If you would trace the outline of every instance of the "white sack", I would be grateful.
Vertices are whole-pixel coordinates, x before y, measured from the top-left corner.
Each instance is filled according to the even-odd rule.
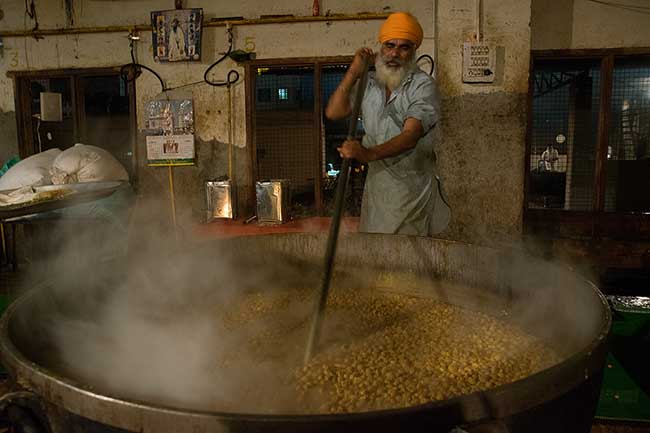
[[[61,154],[57,156],[53,163],[50,171],[53,184],[64,184],[90,182],[115,181],[128,181],[128,173],[118,160],[107,151],[99,147],[78,143],[71,148],[64,150]]]
[[[50,173],[50,169],[56,157],[62,153],[60,149],[54,148],[31,156],[13,165],[0,179],[0,190],[6,190],[19,188],[23,187],[47,185],[52,184]]]

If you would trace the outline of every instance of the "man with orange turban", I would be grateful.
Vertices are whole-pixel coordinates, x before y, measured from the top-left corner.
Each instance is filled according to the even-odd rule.
[[[361,210],[360,230],[366,232],[404,234],[426,236],[438,233],[446,228],[451,213],[443,197],[439,178],[436,174],[434,146],[435,128],[440,116],[438,95],[434,79],[416,65],[416,50],[422,43],[423,31],[416,18],[404,11],[390,14],[381,27],[378,38],[381,45],[377,53],[366,47],[358,49],[352,62],[342,81],[329,99],[326,114],[329,119],[342,119],[352,112],[351,98],[352,90],[363,71],[364,59],[374,59],[375,72],[369,75],[361,107],[365,134],[362,141],[346,139],[338,150],[342,157],[355,159],[368,165],[368,169]]]

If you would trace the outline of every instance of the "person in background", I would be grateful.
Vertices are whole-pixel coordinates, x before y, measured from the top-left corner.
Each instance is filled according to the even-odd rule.
[[[169,37],[169,55],[168,57],[170,61],[185,60],[186,56],[185,43],[185,34],[180,24],[179,20],[175,17],[172,22],[171,29]]]
[[[556,171],[556,166],[559,160],[559,153],[557,149],[551,145],[548,145],[544,152],[541,153],[541,159],[544,163],[544,171]]]
[[[378,38],[381,45],[377,54],[369,47],[359,48],[342,81],[329,99],[326,114],[328,118],[335,120],[351,115],[353,88],[363,72],[363,60],[374,61],[375,71],[369,75],[361,107],[365,133],[362,141],[347,140],[337,149],[342,157],[355,159],[368,165],[368,170],[361,208],[360,231],[367,232],[428,236],[443,231],[449,222],[450,210],[443,197],[439,177],[435,174],[434,131],[440,116],[438,95],[434,79],[416,65],[416,51],[423,39],[423,31],[416,18],[406,12],[398,12],[390,15],[382,25]]]

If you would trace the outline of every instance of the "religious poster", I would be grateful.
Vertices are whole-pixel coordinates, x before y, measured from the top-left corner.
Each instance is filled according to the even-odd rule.
[[[194,128],[193,117],[193,105],[191,100],[187,99],[179,100],[157,100],[149,101],[146,106],[145,125],[147,162],[149,166],[188,165],[193,165],[195,161]]]
[[[203,9],[199,8],[195,9],[182,9],[159,11],[151,12],[153,53],[155,61],[164,62],[187,61],[196,61],[200,60],[201,39],[201,29],[203,14]]]

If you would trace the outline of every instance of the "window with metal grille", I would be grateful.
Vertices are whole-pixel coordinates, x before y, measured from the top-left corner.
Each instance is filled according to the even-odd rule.
[[[346,138],[349,120],[331,121],[324,116],[325,108],[329,99],[347,70],[349,59],[342,58],[338,60],[316,61],[288,60],[284,62],[278,60],[255,62],[249,65],[250,94],[254,95],[251,109],[252,117],[249,125],[251,133],[254,158],[255,180],[285,179],[290,180],[293,214],[303,216],[329,213],[333,199],[341,159],[336,149]],[[355,166],[352,173],[347,203],[347,214],[359,215],[365,173],[361,166]]]
[[[532,128],[529,167],[529,208],[556,208],[570,210],[592,210],[593,199],[598,118],[600,99],[600,79],[599,62],[591,60],[565,61],[546,60],[535,63],[533,75]]]
[[[279,66],[259,69],[256,79],[257,95],[261,89],[270,89],[270,93],[276,97],[270,101],[264,102],[257,100],[255,106],[256,127],[254,132],[257,154],[257,170],[258,180],[288,179],[297,198],[304,197],[305,202],[313,202],[315,155],[314,131],[315,119],[313,91],[314,81],[314,68],[310,66]]]
[[[647,186],[650,180],[650,50],[621,48],[604,50],[583,50],[533,51],[530,87],[530,121],[527,141],[525,231],[531,233],[542,231],[551,236],[589,238],[650,239],[650,190]]]
[[[108,151],[121,162],[128,172],[132,183],[137,181],[136,159],[135,155],[136,141],[135,82],[125,82],[113,68],[90,68],[86,69],[52,70],[12,72],[16,85],[16,110],[20,153],[22,158],[53,148],[66,149],[77,143],[89,144],[100,147]],[[62,121],[40,121],[40,100],[42,92],[61,93],[62,107]]]
[[[612,96],[606,174],[605,211],[621,211],[625,212],[650,211],[650,139],[650,59],[631,59],[621,58],[615,60],[612,81]]]
[[[331,212],[333,206],[336,181],[343,161],[337,150],[347,137],[349,126],[349,119],[331,120],[323,116],[323,122],[322,135],[324,146],[322,146],[322,157],[323,165],[322,170],[323,180],[323,205],[327,213]],[[354,160],[351,163],[351,168],[345,205],[347,214],[356,216],[360,215],[362,197],[365,184],[366,166]],[[335,91],[346,72],[348,65],[323,65],[321,72],[321,87],[323,106],[323,111],[330,97]],[[359,121],[357,125],[357,137],[361,137],[363,133],[362,128],[363,122]]]

